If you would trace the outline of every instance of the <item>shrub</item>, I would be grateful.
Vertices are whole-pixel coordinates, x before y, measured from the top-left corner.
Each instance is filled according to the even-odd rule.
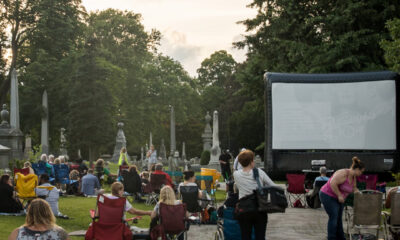
[[[200,165],[208,165],[210,160],[210,151],[206,150],[204,150],[201,155],[201,158]]]

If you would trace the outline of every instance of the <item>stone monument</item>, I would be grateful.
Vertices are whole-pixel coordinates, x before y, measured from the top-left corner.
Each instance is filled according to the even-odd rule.
[[[112,159],[110,159],[114,162],[118,162],[120,154],[121,148],[124,147],[126,148],[126,139],[124,134],[123,129],[124,124],[122,122],[118,122],[117,127],[118,125],[118,130],[116,138],[116,142]],[[128,160],[130,160],[129,155],[128,153],[127,156]]]
[[[20,129],[19,118],[19,109],[18,86],[17,72],[14,68],[11,72],[11,90],[10,94],[11,116],[10,120],[11,124],[8,123],[10,114],[7,109],[7,105],[5,104],[3,105],[3,109],[0,114],[2,121],[0,125],[0,168],[8,168],[11,160],[16,159],[23,159],[24,156],[23,147],[24,136]]]
[[[214,111],[213,118],[213,142],[212,147],[210,153],[210,161],[208,166],[211,168],[220,170],[219,157],[221,153],[219,138],[218,118],[218,112],[216,111]]]
[[[149,147],[153,145],[152,140],[152,133],[150,132],[149,146]]]
[[[26,158],[27,160],[32,152],[32,148],[31,137],[29,134],[25,136],[25,143],[24,154],[25,160]]]
[[[65,128],[61,128],[60,131],[60,155],[66,156],[68,155],[66,145],[67,143],[65,135]]]
[[[41,133],[41,139],[42,153],[49,154],[49,136],[48,117],[48,98],[46,89],[43,93],[42,98],[42,114]]]
[[[17,73],[15,69],[13,69],[11,75],[11,88],[10,105],[11,113],[10,122],[11,128],[18,129],[20,129],[19,116],[19,101],[18,86]]]
[[[161,158],[162,163],[165,164],[166,164],[168,160],[167,161],[166,150],[164,142],[164,139],[162,139],[161,141],[160,152],[159,150],[159,155]]]
[[[204,131],[203,135],[202,133],[203,145],[203,151],[207,150],[210,151],[212,146],[212,132],[210,124],[211,118],[212,117],[208,114],[210,113],[208,111],[205,117],[206,125]]]
[[[175,152],[176,148],[175,128],[175,118],[174,107],[172,106],[170,106],[171,117],[170,124],[170,155],[173,156]]]
[[[254,160],[256,168],[257,167],[262,167],[263,165],[262,164],[262,160],[260,156],[261,155],[256,155]]]
[[[186,158],[185,143],[184,141],[182,144],[182,159],[181,157],[182,161],[186,161],[187,159]]]

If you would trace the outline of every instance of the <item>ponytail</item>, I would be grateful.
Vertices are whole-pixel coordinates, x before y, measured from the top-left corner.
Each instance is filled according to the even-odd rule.
[[[359,170],[365,169],[365,166],[363,162],[361,162],[361,160],[356,156],[355,155],[352,159],[352,164],[351,169],[361,169]]]

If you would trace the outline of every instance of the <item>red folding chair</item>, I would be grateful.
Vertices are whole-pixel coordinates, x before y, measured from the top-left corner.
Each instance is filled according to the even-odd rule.
[[[304,183],[305,183],[305,175],[303,174],[286,174],[287,182],[287,186],[286,193],[291,207],[305,207],[306,205],[306,191]]]
[[[170,205],[165,204],[160,202],[159,211],[159,222],[163,227],[167,239],[173,240],[177,239],[180,235],[184,234],[184,239],[187,239],[186,232],[186,204]]]
[[[132,239],[133,237],[132,233],[129,226],[124,219],[124,214],[126,199],[124,198],[111,199],[101,194],[97,196],[96,211],[91,213],[93,221],[86,233],[85,238],[87,240],[106,240],[110,239],[117,240],[123,240]]]
[[[377,183],[378,177],[378,175],[376,174],[364,174],[358,177],[357,176],[357,181],[360,182],[365,182],[366,184],[366,189],[369,190],[376,190]]]
[[[29,168],[24,168],[20,169],[18,168],[14,168],[13,171],[15,177],[16,173],[20,173],[26,176],[27,175],[28,175],[30,171],[29,172]]]

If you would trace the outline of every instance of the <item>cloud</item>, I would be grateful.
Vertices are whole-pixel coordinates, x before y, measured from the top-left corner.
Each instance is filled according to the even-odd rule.
[[[201,57],[203,54],[204,49],[200,46],[191,45],[187,43],[187,39],[185,34],[177,31],[171,30],[173,31],[167,31],[163,32],[163,36],[161,40],[161,44],[160,51],[164,54],[173,58],[181,63],[185,69],[191,76],[195,76],[197,68],[200,66],[200,62],[202,61]]]

